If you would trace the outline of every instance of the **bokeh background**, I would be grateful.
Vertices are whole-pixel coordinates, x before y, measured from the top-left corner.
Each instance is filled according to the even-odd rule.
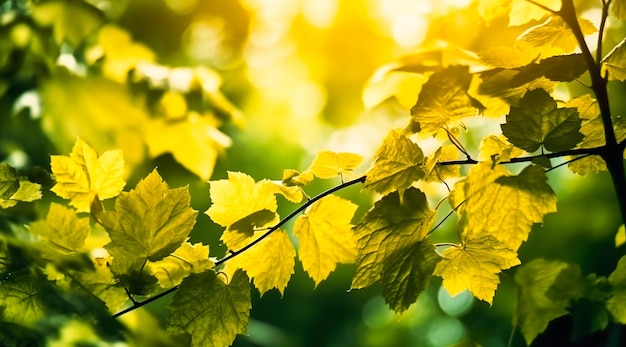
[[[242,171],[258,179],[280,179],[283,169],[306,169],[318,150],[350,151],[366,157],[361,173],[389,130],[406,125],[425,75],[393,69],[419,57],[421,64],[447,64],[477,59],[472,53],[509,42],[533,24],[508,29],[506,16],[487,23],[479,14],[486,1],[454,0],[133,0],[99,1],[57,1],[0,1],[0,158],[21,169],[38,166],[49,170],[49,154],[67,154],[78,135],[100,151],[123,148],[127,163],[128,187],[132,187],[155,166],[171,187],[190,185],[193,207],[204,213],[210,205],[207,180],[225,178],[228,171]],[[354,266],[343,265],[316,289],[299,264],[283,296],[275,290],[261,297],[255,292],[248,335],[236,338],[235,346],[377,346],[523,345],[521,337],[513,330],[512,319],[517,294],[512,279],[513,269],[504,273],[492,307],[464,293],[451,298],[436,277],[410,310],[398,317],[387,308],[377,286],[348,293]],[[621,223],[610,178],[606,173],[577,177],[564,168],[549,173],[549,181],[559,197],[558,214],[549,215],[520,249],[521,262],[539,257],[579,263],[584,273],[609,274],[613,269],[614,236]],[[153,344],[175,345],[154,330],[163,322],[169,297],[147,306],[145,311],[128,314],[122,319]],[[201,213],[191,239],[211,245],[212,256],[221,257],[226,251],[219,241],[221,229]],[[475,153],[481,137],[500,129],[497,120],[468,119],[469,132],[459,135],[467,149]],[[362,206],[356,216],[362,216],[375,197],[355,186],[339,193]],[[574,332],[571,317],[553,323],[539,343]],[[610,21],[607,30],[607,48],[623,39],[624,25]],[[600,17],[594,1],[578,1],[581,15],[595,22]],[[442,185],[424,186],[434,207],[447,191]],[[575,82],[558,87],[563,98],[587,92]],[[434,235],[444,241],[455,233],[454,220],[449,220]],[[306,191],[311,196],[340,182],[317,182]],[[295,207],[282,200],[279,212],[284,216]],[[612,97],[624,92],[623,85],[611,84]],[[613,105],[616,114],[624,114],[626,107],[617,100]],[[22,213],[44,215],[44,207]],[[421,139],[426,152],[434,139]],[[438,221],[450,210],[444,203]]]

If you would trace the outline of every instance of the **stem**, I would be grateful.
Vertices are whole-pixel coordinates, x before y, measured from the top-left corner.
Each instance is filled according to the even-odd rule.
[[[215,262],[215,266],[220,265],[249,249],[267,237],[297,215],[314,203],[322,198],[335,192],[358,183],[364,183],[366,178],[367,177],[363,176],[358,178],[341,184],[328,190],[323,192],[309,200],[291,213],[262,235],[244,247],[236,251],[232,251],[225,257]],[[180,285],[177,285],[143,301],[137,302],[129,295],[129,296],[134,305],[112,315],[113,319],[119,317],[125,314],[148,304],[174,292],[179,289]]]
[[[541,157],[554,158],[566,156],[581,155],[589,156],[590,155],[598,155],[602,156],[606,150],[606,146],[602,146],[598,147],[588,148],[573,149],[565,151],[550,153],[524,157],[513,158],[508,161],[498,163],[501,164],[509,164],[526,162],[530,162],[537,158]],[[461,160],[447,161],[436,163],[439,165],[445,166],[446,165],[458,165],[475,164],[480,163],[476,160],[472,159],[465,160]]]

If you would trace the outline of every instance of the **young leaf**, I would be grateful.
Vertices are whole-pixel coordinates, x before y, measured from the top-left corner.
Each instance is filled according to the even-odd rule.
[[[424,172],[421,167],[424,162],[424,156],[420,147],[405,136],[399,130],[393,130],[387,136],[382,145],[375,154],[373,167],[367,173],[366,179],[364,187],[375,191],[382,194],[387,194],[394,191],[403,191],[409,187],[415,182],[424,177]]]
[[[79,218],[73,209],[67,208],[59,204],[52,203],[45,221],[37,221],[29,225],[30,232],[47,240],[59,250],[64,253],[70,253],[79,251],[83,246],[90,233],[89,217]]]
[[[518,300],[517,309],[514,319],[526,341],[530,345],[537,335],[545,330],[551,320],[567,314],[566,308],[568,304],[568,300],[555,300],[547,295],[548,290],[553,286],[561,272],[566,270],[569,265],[561,261],[552,260],[548,260],[537,258],[519,268],[515,274],[514,280],[518,287]]]
[[[383,286],[383,296],[392,309],[398,313],[402,313],[412,304],[416,301],[419,294],[425,290],[429,280],[432,275],[436,265],[441,259],[430,242],[423,240],[413,245],[397,250],[390,254],[383,265],[381,282]]]
[[[501,125],[503,133],[512,144],[529,152],[535,152],[541,145],[551,152],[557,152],[571,149],[582,140],[584,136],[580,133],[581,121],[577,109],[573,108],[558,108],[556,103],[544,89],[536,89],[526,93],[519,103],[518,107],[512,106],[510,112],[506,118],[506,123]]]
[[[190,207],[190,198],[188,187],[170,189],[155,169],[145,178],[137,184],[136,188],[128,192],[122,192],[116,201],[114,212],[103,212],[100,217],[103,224],[108,232],[111,240],[105,247],[113,258],[113,269],[116,269],[116,263],[142,263],[147,260],[157,261],[167,256],[181,246],[188,236],[195,223],[197,212]]]
[[[612,80],[617,80],[622,81],[626,80],[626,38],[614,47],[602,60],[602,64],[603,72],[608,72],[608,78]]]
[[[461,119],[468,117],[477,115],[482,105],[468,94],[468,91],[472,77],[467,66],[451,66],[443,70],[433,73],[427,82],[423,85],[418,97],[417,103],[411,109],[412,122],[418,125],[418,132],[423,135],[438,134],[457,125]]]
[[[70,199],[70,205],[75,206],[78,212],[89,212],[91,202],[96,197],[103,200],[117,196],[126,184],[123,179],[124,169],[124,161],[121,150],[106,151],[100,156],[89,145],[78,137],[69,157],[55,155],[51,156],[51,167],[56,179],[56,183],[51,190],[64,199]]]
[[[392,254],[398,250],[413,246],[426,237],[435,218],[435,211],[430,208],[423,192],[413,187],[405,191],[401,200],[398,192],[391,193],[375,203],[374,207],[368,211],[356,227],[357,245],[356,270],[351,287],[357,289],[366,287],[379,280],[384,269],[384,265]]]
[[[251,305],[251,300],[248,277],[241,271],[237,271],[231,278],[229,283],[225,283],[219,275],[212,271],[207,271],[200,274],[192,274],[183,281],[168,308],[171,312],[167,322],[167,330],[174,334],[191,334],[192,347],[219,347],[231,345],[237,334],[244,334],[247,329]]]
[[[243,173],[237,172],[228,172],[228,179],[224,180],[210,181],[210,195],[212,203],[211,207],[205,212],[214,222],[224,227],[228,227],[258,211],[265,210],[275,212],[277,208],[277,202],[274,194],[276,190],[273,184],[268,181],[255,182],[253,178]]]
[[[515,251],[510,249],[491,235],[485,232],[474,232],[465,237],[460,244],[446,249],[442,254],[443,259],[436,266],[434,274],[443,278],[443,287],[453,296],[467,289],[477,298],[485,301],[491,305],[499,282],[498,274],[502,271],[520,264]]]
[[[314,160],[309,169],[317,177],[324,179],[332,178],[338,176],[343,176],[345,174],[351,174],[354,169],[360,164],[363,159],[363,157],[357,154],[345,152],[320,151],[317,155]]]
[[[246,271],[247,275],[251,277],[255,286],[259,291],[261,295],[274,288],[278,289],[282,295],[294,271],[296,252],[286,232],[282,230],[276,230],[270,235],[240,255],[229,260],[226,264],[225,272],[231,274],[238,269]],[[255,240],[262,235],[266,231],[257,231],[253,237],[242,237],[242,234],[226,230],[220,239],[227,245],[230,250],[237,251]],[[276,223],[271,223],[268,225],[273,225]]]
[[[543,169],[533,165],[527,166],[518,176],[511,176],[503,167],[498,165],[492,168],[492,164],[486,162],[475,165],[470,171],[466,179],[456,183],[450,197],[450,203],[465,220],[464,228],[466,232],[480,231],[485,232],[493,236],[507,248],[516,251],[522,242],[526,240],[534,223],[541,223],[545,214],[556,211],[556,197],[550,186],[546,183],[547,179]]]
[[[564,53],[569,53],[575,50],[578,44],[574,35],[566,22],[560,16],[553,16],[541,24],[533,27],[521,35],[519,39],[528,43],[533,46],[542,48],[551,47],[559,48]],[[597,31],[594,25],[586,19],[579,18],[578,21],[584,35],[591,35]]]
[[[612,291],[613,295],[606,301],[606,307],[616,321],[622,324],[626,324],[626,257],[622,257],[619,261],[616,268],[609,277],[608,280],[613,289]]]
[[[316,286],[330,274],[336,267],[336,263],[354,263],[356,255],[356,239],[352,227],[351,220],[358,206],[351,202],[334,195],[329,195],[312,204],[305,213],[295,221],[293,232],[299,239],[298,253],[304,269],[314,281]]]
[[[147,272],[157,278],[159,285],[163,288],[171,288],[181,283],[184,278],[192,273],[201,273],[214,267],[214,263],[209,257],[209,247],[200,243],[192,244],[186,241],[173,253],[163,259],[156,262],[148,262],[146,266]]]

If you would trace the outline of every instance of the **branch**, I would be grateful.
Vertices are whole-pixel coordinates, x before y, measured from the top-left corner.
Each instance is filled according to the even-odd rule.
[[[600,25],[598,29],[598,39],[596,51],[596,61],[599,62],[602,60],[603,52],[602,53],[603,41],[604,31],[606,23],[608,16],[609,7],[612,1],[610,0],[607,1],[603,0],[603,2]]]
[[[530,162],[537,158],[544,157],[550,158],[554,158],[566,156],[581,155],[603,155],[606,150],[606,146],[602,146],[598,147],[590,148],[573,149],[565,151],[544,154],[524,157],[513,158],[508,161],[501,162],[498,164],[509,164],[526,162]],[[439,165],[445,166],[448,165],[457,165],[476,164],[480,162],[471,158],[466,160],[461,160],[447,161],[436,163]]]
[[[341,184],[321,193],[309,200],[291,213],[275,225],[269,229],[262,235],[244,247],[236,251],[232,251],[225,257],[216,261],[215,266],[220,265],[227,261],[244,252],[260,242],[308,207],[317,201],[335,192],[358,183],[365,183],[366,175],[358,178]],[[179,289],[179,285],[162,292],[141,302],[136,302],[131,298],[134,305],[112,315],[113,319],[119,317],[127,313],[153,302]]]

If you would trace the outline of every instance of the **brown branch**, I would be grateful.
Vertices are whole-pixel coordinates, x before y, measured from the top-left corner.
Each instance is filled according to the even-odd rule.
[[[566,156],[583,155],[603,155],[606,149],[606,146],[601,146],[599,147],[589,148],[573,149],[565,151],[543,154],[531,156],[514,158],[508,161],[501,162],[498,164],[509,164],[526,162],[530,162],[536,159],[541,157],[554,158]],[[441,166],[452,165],[457,165],[478,164],[479,161],[470,158],[471,159],[461,160],[446,161],[437,163],[437,165],[443,165]]]

